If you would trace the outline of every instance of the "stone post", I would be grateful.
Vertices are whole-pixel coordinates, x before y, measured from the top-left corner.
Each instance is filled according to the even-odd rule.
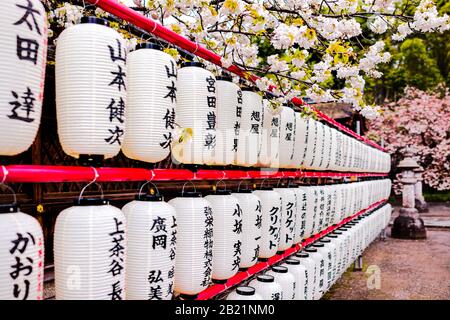
[[[419,168],[419,166],[415,160],[411,156],[411,152],[407,151],[405,153],[405,158],[401,161],[397,167],[401,170],[400,181],[403,185],[402,198],[402,207],[400,210],[399,215],[395,220],[391,232],[392,237],[406,239],[422,239],[426,238],[426,231],[423,220],[420,218],[418,210],[415,207],[415,187],[417,180],[413,169]]]
[[[415,194],[415,206],[420,213],[428,212],[428,205],[425,200],[422,192],[422,188],[423,174],[424,170],[423,167],[419,166],[419,168],[414,169],[415,177],[417,181],[415,185],[414,184]]]

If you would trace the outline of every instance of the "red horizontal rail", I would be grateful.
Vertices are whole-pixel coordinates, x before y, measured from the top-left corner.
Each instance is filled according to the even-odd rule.
[[[333,172],[324,172],[293,170],[268,171],[264,170],[259,171],[255,170],[244,171],[242,170],[203,170],[193,171],[186,169],[155,169],[151,170],[142,168],[121,168],[103,167],[99,168],[75,166],[56,166],[34,165],[11,165],[0,167],[0,181],[14,183],[50,183],[73,182],[88,182],[94,180],[102,182],[148,181],[146,180],[159,181],[168,181],[175,180],[179,181],[198,180],[219,180],[268,179],[291,178],[330,178],[383,177],[388,175],[384,173],[355,173]]]
[[[87,1],[116,16],[176,46],[210,62],[222,68],[221,57],[199,44],[189,40],[173,31],[163,26],[152,19],[146,17],[140,13],[114,0],[87,0]],[[314,108],[319,117],[342,131],[367,144],[382,151],[387,151],[374,142],[367,139],[359,135],[353,131],[337,122]],[[254,82],[260,78],[242,69],[235,65],[231,65],[227,70],[239,76]],[[295,104],[301,106],[305,104],[301,98],[297,97],[291,100]]]
[[[277,254],[272,257],[266,262],[260,262],[251,267],[246,271],[239,272],[228,280],[225,284],[215,284],[202,291],[198,296],[197,300],[207,300],[213,298],[219,294],[220,294],[239,284],[275,264],[287,258],[297,252],[302,250],[305,247],[315,242],[319,239],[330,233],[343,225],[359,216],[383,204],[388,199],[384,199],[373,204],[359,212],[343,220],[337,224],[329,227],[309,238],[280,254]]]

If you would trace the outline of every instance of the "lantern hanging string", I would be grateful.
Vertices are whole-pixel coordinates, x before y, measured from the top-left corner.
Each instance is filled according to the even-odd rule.
[[[160,194],[158,189],[157,186],[152,182],[153,178],[154,180],[155,174],[153,170],[150,170],[152,175],[150,179],[148,180],[140,187],[138,196],[141,197],[143,189],[146,185],[150,184],[154,187],[156,191],[156,195],[158,195]]]
[[[224,180],[226,178],[226,174],[225,171],[222,171],[222,178],[221,178],[217,181],[215,185],[216,189],[216,194],[217,192],[217,188],[220,182],[221,183],[224,185],[224,191],[228,190],[226,188],[226,184]]]
[[[188,180],[190,181],[186,181],[183,185],[182,189],[182,193],[180,194],[184,195],[185,190],[185,186],[189,183],[193,186],[194,190],[194,192],[196,192],[196,188],[194,182],[193,184],[192,180]],[[195,173],[194,174],[195,176]]]
[[[105,198],[104,197],[104,194],[102,186],[98,183],[96,182],[99,177],[99,175],[97,170],[95,167],[91,167],[92,170],[93,168],[94,173],[94,177],[92,181],[90,181],[87,185],[83,187],[78,198],[79,202],[83,197],[83,195],[86,189],[93,184],[95,184],[98,186],[101,193],[101,199]]]

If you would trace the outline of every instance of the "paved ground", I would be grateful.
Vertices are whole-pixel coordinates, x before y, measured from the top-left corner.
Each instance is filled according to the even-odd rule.
[[[426,225],[428,238],[424,240],[402,240],[390,238],[390,230],[388,230],[388,238],[384,241],[376,241],[365,251],[363,261],[363,272],[347,271],[344,275],[326,295],[325,299],[340,300],[353,300],[358,299],[365,300],[388,299],[443,299],[450,300],[450,228],[446,228],[450,221],[450,204],[432,206],[429,213],[423,215]],[[366,272],[369,266],[371,270],[380,269],[380,289],[375,288],[371,272]]]

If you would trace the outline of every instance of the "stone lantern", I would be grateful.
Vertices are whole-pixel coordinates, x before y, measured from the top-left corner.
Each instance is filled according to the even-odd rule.
[[[411,157],[412,155],[408,149],[405,153],[405,157],[397,166],[401,172],[399,179],[403,186],[402,197],[402,207],[400,210],[399,215],[395,220],[391,232],[392,237],[406,239],[422,239],[426,238],[426,231],[423,220],[420,218],[418,210],[415,207],[415,186],[417,182],[416,176],[414,170],[420,168],[416,161]]]
[[[420,166],[412,171],[415,173],[416,183],[414,186],[415,194],[415,206],[420,213],[428,212],[428,205],[425,200],[422,191],[422,186],[424,167]]]

